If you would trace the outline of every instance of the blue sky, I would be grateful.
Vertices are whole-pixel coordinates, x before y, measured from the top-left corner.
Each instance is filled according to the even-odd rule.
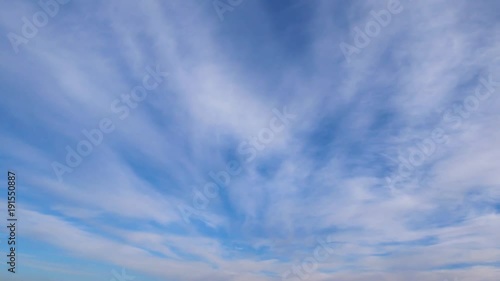
[[[380,280],[436,281],[451,280],[497,280],[500,275],[500,138],[499,5],[497,1],[334,1],[318,0],[276,1],[224,0],[148,1],[42,1],[2,1],[0,15],[1,83],[0,168],[17,172],[18,227],[17,274],[8,273],[5,261],[7,231],[2,226],[0,278],[15,281],[84,280],[201,280],[228,281],[266,280],[357,281]],[[6,192],[1,192],[2,209],[6,209]]]

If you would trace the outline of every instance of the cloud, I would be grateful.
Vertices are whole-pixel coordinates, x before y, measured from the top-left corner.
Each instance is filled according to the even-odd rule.
[[[348,62],[338,44],[353,40],[356,27],[363,27],[391,3],[310,1],[282,2],[246,1],[220,19],[210,0],[169,3],[158,1],[136,2],[69,2],[15,54],[7,38],[0,46],[4,122],[0,123],[2,170],[14,169],[20,178],[19,215],[23,223],[19,235],[31,243],[18,251],[34,260],[47,260],[47,264],[30,261],[26,280],[48,280],[55,275],[81,272],[80,264],[89,263],[84,272],[109,279],[112,268],[125,268],[145,280],[280,280],[283,272],[291,269],[304,271],[303,261],[314,255],[319,239],[331,238],[335,251],[306,274],[308,280],[493,280],[499,273],[498,231],[499,227],[498,129],[499,88],[464,119],[457,110],[475,91],[483,78],[499,82],[496,4],[491,2],[441,1],[400,1],[403,10]],[[112,120],[116,127],[81,163],[59,181],[50,163],[65,161],[67,145],[74,147],[86,137],[82,131],[97,128],[104,117]],[[191,206],[195,190],[211,180],[210,172],[223,171],[230,160],[242,164],[242,171],[187,223],[177,206]],[[143,82],[146,67],[158,65],[170,75],[122,120],[110,106]],[[442,128],[449,141],[441,144],[391,190],[385,178],[397,175],[402,157],[407,160],[411,148],[418,147],[437,128]],[[286,108],[297,117],[247,162],[238,147],[259,137],[275,115],[272,110]],[[22,18],[40,10],[36,3],[21,2],[5,3],[0,18],[2,33],[17,32],[22,26]],[[303,276],[293,271],[290,280]],[[34,278],[39,271],[48,277]],[[54,257],[68,261],[59,265]]]

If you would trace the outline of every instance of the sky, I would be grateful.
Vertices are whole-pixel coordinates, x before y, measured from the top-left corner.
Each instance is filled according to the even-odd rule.
[[[378,1],[277,0],[91,1],[66,0],[14,1],[0,1],[0,80],[1,100],[0,145],[1,194],[0,280],[16,281],[89,280],[116,281],[252,281],[257,280],[362,281],[495,281],[500,277],[500,57],[500,2],[492,0]],[[8,271],[7,184],[8,170],[16,174],[16,274]]]

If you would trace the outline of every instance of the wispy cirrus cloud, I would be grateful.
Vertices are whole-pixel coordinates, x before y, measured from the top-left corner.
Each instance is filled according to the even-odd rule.
[[[29,262],[17,278],[39,281],[57,277],[85,280],[89,276],[74,274],[81,271],[108,280],[112,268],[124,268],[139,280],[319,280],[493,280],[499,273],[500,252],[498,242],[500,200],[498,170],[498,125],[499,93],[497,4],[491,1],[402,1],[341,3],[325,1],[245,1],[219,19],[211,0],[171,3],[156,1],[134,2],[69,2],[15,55],[7,35],[0,45],[3,102],[0,140],[3,169],[15,169],[23,183],[19,188],[23,195],[20,216],[24,223],[18,235],[28,243],[18,251],[44,263]],[[81,131],[93,129],[104,117],[118,121],[110,105],[143,81],[145,67],[159,65],[169,74],[167,83],[160,83],[125,119],[115,123],[116,127],[61,183],[54,173],[51,163],[66,158],[65,146],[85,139]],[[385,179],[398,173],[398,158],[445,124],[453,127],[445,132],[448,139],[406,178],[398,183],[398,193],[391,192]],[[177,206],[192,205],[193,191],[211,180],[210,172],[224,170],[228,162],[239,163],[242,171],[212,199],[206,208],[187,223]],[[373,13],[399,3],[403,7],[370,43],[347,62],[339,45],[352,39],[354,28],[373,20]],[[239,150],[240,144],[259,137],[275,115],[272,110],[286,108],[297,117],[249,162]],[[22,18],[40,10],[39,4],[22,1],[2,4],[0,29],[5,35],[23,25]],[[482,79],[492,79],[491,96],[457,126],[455,107],[472,94]],[[333,245],[326,259],[317,260],[312,271],[304,261],[313,256],[320,240],[326,237]]]

